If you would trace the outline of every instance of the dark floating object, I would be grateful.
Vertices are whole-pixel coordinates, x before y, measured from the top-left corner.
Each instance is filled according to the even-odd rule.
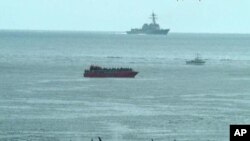
[[[91,65],[89,69],[85,70],[84,74],[82,75],[85,77],[97,78],[114,77],[129,78],[133,78],[139,73],[137,72],[132,70],[134,69],[128,68],[103,68],[99,66]]]
[[[101,141],[102,141],[101,137],[98,137],[98,140]]]
[[[201,65],[205,64],[205,60],[201,59],[198,54],[197,54],[195,58],[195,59],[187,61],[186,60],[186,64],[191,65]]]

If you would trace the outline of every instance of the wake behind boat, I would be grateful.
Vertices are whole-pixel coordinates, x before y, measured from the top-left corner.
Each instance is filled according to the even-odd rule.
[[[99,66],[91,65],[89,69],[85,70],[84,75],[84,77],[113,77],[131,78],[133,78],[139,73],[137,72],[132,70],[134,69],[128,68],[103,68]]]

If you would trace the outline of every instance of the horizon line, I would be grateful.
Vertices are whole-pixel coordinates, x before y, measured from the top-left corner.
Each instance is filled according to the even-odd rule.
[[[19,32],[23,32],[21,31],[30,32],[80,32],[99,33],[97,32],[102,33],[126,33],[126,31],[116,31],[100,30],[68,30],[52,29],[53,30],[49,29],[0,29],[0,32],[5,31],[16,32],[14,31]],[[246,35],[250,34],[250,33],[236,32],[170,32],[167,34],[242,34]]]

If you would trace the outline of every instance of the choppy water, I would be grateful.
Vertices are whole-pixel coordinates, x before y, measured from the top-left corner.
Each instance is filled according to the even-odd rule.
[[[104,141],[150,141],[152,137],[156,141],[204,141],[229,141],[229,124],[239,124],[250,123],[250,35],[182,34],[170,34],[166,37],[160,36],[140,36],[105,33],[69,32],[30,32],[0,31],[0,140],[12,140],[23,141],[27,140],[50,141],[88,141],[92,138],[96,141],[98,136],[102,137]],[[131,67],[140,72],[135,79],[90,79],[82,77],[83,70],[93,64],[109,67]],[[194,57],[195,53],[200,53],[207,62],[204,66],[186,66],[185,61]]]

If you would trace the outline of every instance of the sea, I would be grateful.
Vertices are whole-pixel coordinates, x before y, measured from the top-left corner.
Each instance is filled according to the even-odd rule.
[[[102,141],[152,141],[200,141],[229,141],[229,124],[250,124],[250,35],[244,34],[210,34],[170,33],[166,36],[150,35],[128,35],[118,32],[88,32],[54,31],[16,31],[0,30],[0,141],[98,141],[97,137],[101,137]],[[112,68],[129,67],[140,73],[134,78],[84,78],[83,73],[91,64]],[[194,59],[197,52],[207,62],[203,65],[186,65],[186,61]]]

